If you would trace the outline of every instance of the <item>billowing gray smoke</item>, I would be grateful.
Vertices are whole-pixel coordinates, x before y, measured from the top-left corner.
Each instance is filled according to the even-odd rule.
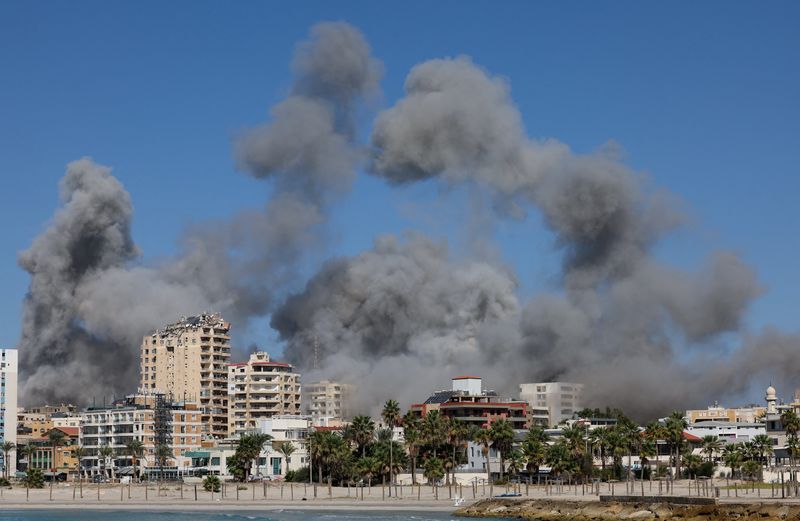
[[[242,331],[250,318],[268,315],[276,296],[296,280],[295,267],[304,254],[322,245],[328,208],[335,195],[347,192],[362,154],[353,142],[353,122],[361,99],[377,94],[382,69],[360,32],[345,23],[325,23],[314,26],[309,40],[298,45],[292,67],[295,77],[289,96],[272,110],[271,122],[244,133],[235,145],[238,167],[256,177],[274,179],[275,189],[264,209],[244,211],[228,220],[192,227],[180,240],[180,254],[155,265],[142,265],[130,235],[132,210],[128,194],[107,168],[86,159],[70,164],[62,183],[63,203],[50,226],[20,258],[20,265],[31,274],[30,290],[25,300],[23,330],[19,346],[24,383],[21,395],[26,404],[44,401],[80,401],[135,390],[138,379],[138,347],[144,334],[181,316],[209,310],[220,311]]]
[[[510,89],[502,79],[490,77],[466,57],[452,60],[433,60],[414,67],[405,82],[406,97],[378,116],[372,136],[376,152],[372,171],[394,183],[406,183],[437,176],[447,183],[476,183],[493,191],[499,208],[514,215],[522,215],[531,204],[538,207],[555,233],[559,244],[566,250],[565,263],[569,286],[593,285],[607,277],[625,275],[661,233],[675,225],[679,218],[661,197],[644,197],[632,172],[615,158],[613,147],[589,156],[574,156],[567,146],[554,140],[534,141],[525,136],[520,115],[510,97]]]
[[[420,255],[419,250],[431,252],[430,244],[416,237],[404,246],[380,241],[372,252],[330,263],[274,315],[273,325],[288,342],[286,353],[293,360],[308,367],[313,345],[323,357],[325,373],[366,384],[371,405],[392,395],[408,403],[422,399],[429,390],[444,387],[450,375],[474,371],[505,392],[514,393],[519,382],[561,379],[586,383],[588,405],[615,405],[639,418],[744,392],[756,377],[771,369],[755,353],[768,343],[772,362],[790,358],[797,339],[772,333],[745,339],[741,347],[730,352],[723,340],[743,331],[743,315],[761,291],[753,271],[731,252],[716,252],[697,274],[666,267],[650,254],[653,244],[685,219],[669,195],[649,190],[645,179],[621,163],[613,145],[589,155],[575,155],[563,143],[528,139],[506,82],[490,76],[464,57],[430,61],[414,67],[405,82],[406,96],[378,116],[372,134],[372,172],[397,185],[436,177],[447,185],[465,185],[492,192],[497,215],[520,217],[532,209],[540,211],[555,235],[555,246],[563,251],[563,292],[538,296],[519,306],[513,279],[505,270],[482,263],[460,263],[449,258],[440,244],[437,255]]]
[[[270,122],[243,133],[235,145],[237,166],[254,177],[273,181],[275,189],[264,209],[245,211],[227,221],[194,227],[180,241],[180,254],[155,265],[142,265],[130,235],[131,206],[128,195],[107,169],[84,159],[70,165],[62,185],[64,203],[49,227],[19,259],[31,276],[20,346],[25,377],[24,401],[73,400],[131,390],[136,385],[137,349],[142,335],[167,321],[203,310],[220,310],[241,330],[251,318],[272,315],[272,324],[286,343],[285,355],[305,372],[306,380],[327,376],[359,384],[365,412],[391,397],[405,404],[421,400],[457,373],[477,373],[499,391],[514,394],[519,382],[561,379],[585,383],[587,405],[615,405],[640,418],[743,393],[760,377],[791,388],[800,370],[794,356],[800,338],[771,330],[747,332],[742,319],[761,290],[753,271],[731,252],[715,252],[696,273],[666,266],[651,254],[654,244],[686,219],[671,196],[651,189],[646,178],[624,165],[613,143],[591,154],[575,154],[562,142],[529,138],[505,80],[490,75],[466,58],[431,60],[412,69],[405,83],[406,96],[376,117],[369,148],[355,142],[362,101],[377,96],[382,69],[360,32],[343,23],[316,25],[309,40],[298,45],[292,65],[294,80],[286,98],[271,110]],[[369,171],[395,185],[434,179],[446,186],[468,186],[481,213],[495,220],[539,211],[554,235],[554,247],[563,253],[562,290],[520,302],[515,274],[495,260],[455,258],[444,244],[418,235],[379,237],[369,252],[328,261],[303,289],[274,308],[297,277],[297,265],[324,241],[330,203],[349,189],[359,165],[367,159]]]
[[[105,372],[104,367],[136,365],[131,351],[118,344],[104,342],[81,327],[77,295],[81,285],[97,273],[123,265],[135,257],[137,252],[130,235],[132,208],[129,196],[120,183],[110,175],[110,170],[85,158],[69,164],[61,185],[61,199],[63,206],[56,214],[49,228],[37,238],[29,249],[19,255],[19,264],[31,274],[31,283],[24,307],[22,336],[20,346],[23,365],[29,372],[23,393],[48,394],[57,386],[70,393],[82,388],[98,386],[113,387],[114,374]]]

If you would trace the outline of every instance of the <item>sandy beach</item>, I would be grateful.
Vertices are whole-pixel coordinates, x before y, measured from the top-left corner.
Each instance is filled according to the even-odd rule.
[[[317,487],[315,499],[314,487],[302,484],[244,484],[226,483],[224,492],[211,493],[204,490],[201,485],[186,484],[150,485],[84,484],[82,498],[79,486],[70,484],[55,484],[51,490],[48,486],[42,489],[3,488],[0,497],[0,508],[9,510],[40,509],[99,510],[204,511],[219,509],[240,511],[289,509],[294,510],[363,510],[386,511],[429,511],[452,512],[457,508],[446,487],[439,489],[438,499],[430,486],[414,487],[397,487],[397,496],[388,497],[388,488],[375,487],[363,489],[335,487]],[[473,500],[467,499],[460,506],[470,504]],[[451,495],[458,496],[455,486]]]
[[[798,501],[788,490],[790,498],[781,500],[781,488],[769,489],[749,488],[741,484],[734,486],[724,481],[701,484],[685,480],[676,483],[671,494],[666,492],[666,483],[651,482],[600,484],[599,489],[580,485],[544,486],[526,485],[489,487],[479,486],[439,487],[438,491],[429,486],[412,487],[408,485],[394,489],[390,498],[388,487],[355,488],[316,486],[316,498],[313,487],[307,484],[253,483],[245,484],[225,483],[224,493],[204,491],[200,484],[130,485],[108,484],[83,484],[82,498],[80,487],[71,483],[55,484],[52,488],[32,489],[26,494],[26,488],[17,487],[0,489],[0,506],[4,509],[73,509],[183,511],[223,509],[241,511],[270,509],[319,510],[430,511],[452,512],[480,500],[506,493],[519,493],[521,498],[572,501],[599,501],[599,495],[646,495],[663,496],[666,501],[670,496],[693,497],[711,497],[718,492],[718,502],[733,502]],[[464,498],[458,506],[455,501],[458,497]]]

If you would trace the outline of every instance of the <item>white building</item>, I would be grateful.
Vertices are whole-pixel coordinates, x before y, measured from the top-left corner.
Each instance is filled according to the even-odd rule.
[[[76,414],[68,415],[64,413],[57,413],[52,415],[50,420],[53,424],[54,428],[66,427],[67,428],[80,428],[83,418],[83,414]]]
[[[17,443],[17,418],[18,412],[17,405],[18,359],[16,349],[0,349],[0,441]],[[9,455],[9,462],[3,461],[4,455],[0,450],[0,467],[4,472],[8,467],[8,474],[13,476],[16,471],[16,458],[13,452]]]
[[[549,415],[549,427],[555,427],[563,421],[572,418],[573,414],[582,408],[581,399],[583,388],[582,384],[563,382],[542,382],[520,384],[520,398],[528,403],[532,409],[547,408]]]
[[[492,473],[499,473],[500,467],[500,460],[498,451],[490,446],[488,453],[488,458],[483,455],[483,449],[482,445],[468,440],[466,451],[467,461],[466,465],[462,465],[457,468],[461,472],[465,472],[486,473],[487,459]]]
[[[685,432],[702,439],[704,436],[711,435],[716,437],[726,443],[737,443],[751,441],[755,436],[759,435],[766,434],[766,429],[765,424],[761,423],[728,422],[724,421],[701,421],[688,426]]]
[[[298,470],[308,464],[308,453],[307,438],[312,425],[310,417],[298,415],[280,415],[259,421],[259,431],[272,437],[269,453],[268,467],[261,470],[262,474],[276,476],[285,475],[288,470]],[[283,460],[287,459],[276,449],[283,443],[291,443],[295,450],[289,457],[287,462]]]

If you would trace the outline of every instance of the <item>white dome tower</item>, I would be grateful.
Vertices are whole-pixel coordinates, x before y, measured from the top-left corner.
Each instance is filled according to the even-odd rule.
[[[777,400],[776,389],[770,384],[766,391],[766,395],[765,397],[767,404],[767,414],[773,414],[778,412],[776,407],[778,399]]]

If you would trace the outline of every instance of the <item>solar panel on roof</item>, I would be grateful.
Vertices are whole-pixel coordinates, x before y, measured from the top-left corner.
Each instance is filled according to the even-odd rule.
[[[424,403],[427,404],[439,404],[444,403],[450,400],[456,393],[455,391],[440,391],[435,393],[427,399]]]

